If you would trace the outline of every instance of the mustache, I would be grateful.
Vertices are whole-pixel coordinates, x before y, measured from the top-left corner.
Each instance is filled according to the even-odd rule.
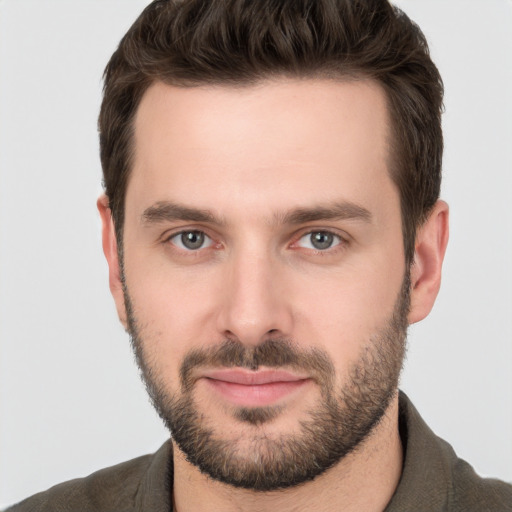
[[[206,348],[193,349],[185,357],[180,368],[180,377],[182,386],[185,391],[189,391],[196,381],[195,374],[200,367],[239,367],[256,371],[261,367],[279,368],[284,367],[307,372],[313,378],[326,383],[334,378],[335,371],[333,363],[327,353],[317,348],[300,349],[289,340],[285,339],[269,339],[256,346],[247,346],[236,340],[227,339],[220,344]]]

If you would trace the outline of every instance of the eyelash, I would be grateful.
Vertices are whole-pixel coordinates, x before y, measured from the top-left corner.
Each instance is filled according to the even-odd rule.
[[[210,236],[202,229],[185,229],[171,234],[165,237],[162,242],[165,244],[169,244],[174,246],[178,251],[186,252],[191,254],[195,253],[199,253],[202,249],[206,249],[212,246],[217,245],[214,239]],[[172,240],[185,234],[189,234],[192,233],[199,233],[203,235],[210,240],[209,246],[204,247],[200,247],[196,250],[192,249],[178,247]]]
[[[164,237],[162,241],[163,244],[170,244],[176,250],[189,255],[199,255],[205,249],[217,246],[217,248],[222,245],[216,241],[202,229],[183,229],[177,232],[174,232],[169,235]],[[316,255],[324,256],[331,255],[345,249],[349,242],[347,238],[332,230],[326,229],[313,229],[305,232],[301,232],[298,236],[294,237],[294,241],[288,246],[292,248],[302,249],[298,245],[299,241],[305,237],[319,233],[331,236],[338,240],[338,243],[325,249],[305,248],[307,251]],[[200,233],[210,240],[208,246],[195,249],[178,247],[177,244],[172,242],[172,240],[187,233]]]
[[[325,249],[306,248],[309,252],[315,255],[323,256],[327,256],[335,254],[340,251],[345,250],[349,242],[348,242],[347,238],[336,232],[330,229],[317,229],[319,228],[300,233],[300,235],[296,237],[294,242],[291,245],[292,247],[297,245],[301,239],[305,237],[320,233],[326,235],[330,235],[339,241],[339,242],[332,246]],[[297,249],[301,249],[300,245]]]

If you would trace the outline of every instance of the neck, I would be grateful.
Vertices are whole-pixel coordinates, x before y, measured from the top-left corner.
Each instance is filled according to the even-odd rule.
[[[283,512],[314,510],[319,512],[336,510],[347,512],[364,510],[370,512],[383,511],[393,495],[400,478],[402,467],[402,448],[398,428],[398,395],[396,395],[383,418],[368,437],[351,453],[345,457],[336,465],[312,481],[293,488],[269,492],[258,492],[235,488],[209,478],[188,462],[182,452],[174,445],[174,485],[173,490],[174,510],[178,512],[189,512],[199,510],[222,510],[228,512],[242,511],[255,512],[270,510],[279,510]]]

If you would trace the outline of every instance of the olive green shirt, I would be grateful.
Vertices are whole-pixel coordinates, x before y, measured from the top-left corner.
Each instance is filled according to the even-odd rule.
[[[399,425],[404,451],[404,464],[401,479],[394,495],[384,512],[435,512],[439,511],[462,512],[503,512],[512,511],[512,485],[497,480],[480,478],[469,464],[457,457],[450,445],[438,437],[429,429],[405,394],[401,392]],[[35,495],[8,509],[8,512],[51,512],[78,511],[83,512],[130,511],[171,512],[173,472],[171,442],[167,441],[155,454],[143,456],[94,473],[86,478],[72,480]]]

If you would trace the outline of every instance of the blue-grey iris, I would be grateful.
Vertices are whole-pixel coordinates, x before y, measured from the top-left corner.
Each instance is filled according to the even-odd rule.
[[[196,250],[202,247],[204,243],[205,235],[202,231],[188,231],[181,234],[181,241],[184,247],[191,250]]]
[[[334,236],[332,233],[322,231],[310,233],[310,238],[312,246],[316,249],[321,250],[329,249],[332,245],[334,240]]]

